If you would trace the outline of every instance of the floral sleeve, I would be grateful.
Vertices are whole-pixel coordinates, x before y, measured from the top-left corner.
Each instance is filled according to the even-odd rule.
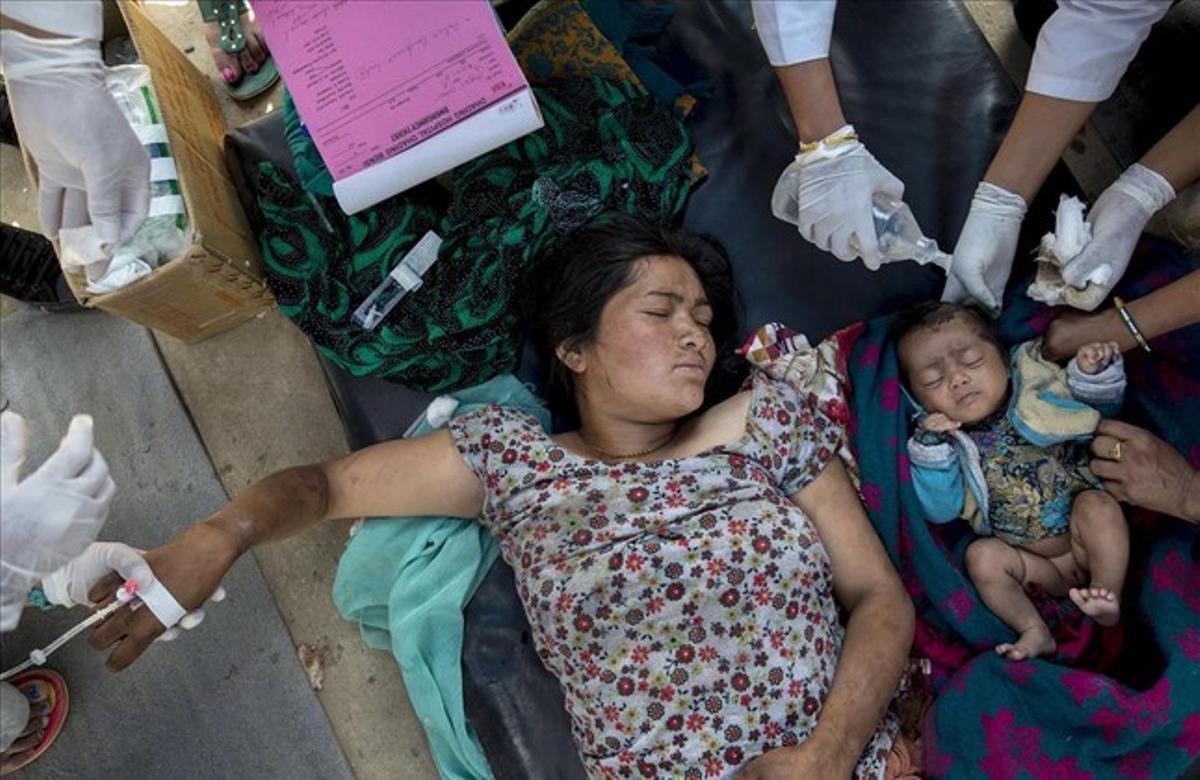
[[[532,429],[537,427],[536,420],[519,411],[493,404],[475,410],[451,420],[448,425],[453,440],[467,466],[477,475],[484,486],[484,501],[481,522],[499,536],[506,535],[516,518],[509,501],[514,492],[524,485],[529,472],[528,459],[523,456],[534,436]]]
[[[759,328],[743,348],[743,352],[761,375],[754,380],[770,385],[758,397],[751,413],[751,423],[770,439],[773,463],[780,488],[789,495],[799,491],[820,474],[833,456],[844,448],[849,411],[845,399],[845,380],[837,359],[837,344],[829,339],[814,347],[809,345],[806,338],[777,323]]]

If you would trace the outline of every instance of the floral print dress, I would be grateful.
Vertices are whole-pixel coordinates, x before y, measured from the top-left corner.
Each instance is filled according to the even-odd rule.
[[[832,681],[844,635],[833,593],[830,560],[812,522],[788,497],[814,479],[843,444],[847,412],[829,345],[823,356],[803,342],[803,349],[768,360],[750,379],[752,399],[743,438],[690,457],[643,463],[614,463],[580,457],[557,445],[531,416],[494,405],[453,420],[449,428],[461,454],[486,487],[482,520],[499,542],[502,556],[511,565],[541,660],[560,682],[583,763],[592,777],[726,777],[767,749],[802,743],[815,726]],[[898,722],[890,712],[866,747],[856,769],[858,777],[880,777]]]

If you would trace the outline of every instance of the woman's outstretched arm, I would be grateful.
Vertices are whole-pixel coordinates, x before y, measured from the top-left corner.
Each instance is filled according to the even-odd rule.
[[[256,482],[208,518],[191,526],[169,543],[148,552],[145,557],[157,577],[185,609],[196,609],[208,599],[238,557],[255,545],[290,537],[326,519],[407,515],[446,515],[473,519],[481,512],[484,488],[460,456],[448,432],[441,431],[423,437],[386,442],[328,462],[282,470]],[[124,607],[97,627],[89,638],[98,650],[118,644],[106,663],[113,672],[127,667],[165,629],[147,609],[132,612]],[[93,589],[93,601],[108,597],[120,583],[112,576]]]

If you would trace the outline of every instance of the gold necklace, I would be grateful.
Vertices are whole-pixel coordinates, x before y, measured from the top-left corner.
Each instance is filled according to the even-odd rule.
[[[644,450],[623,454],[611,453],[600,448],[591,443],[582,433],[582,431],[578,432],[579,437],[587,447],[603,457],[614,460],[625,459],[645,456],[661,449],[667,445],[674,437],[677,430],[673,429],[668,437],[660,444]]]

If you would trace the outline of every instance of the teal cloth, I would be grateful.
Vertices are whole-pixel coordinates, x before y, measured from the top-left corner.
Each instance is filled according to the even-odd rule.
[[[27,606],[35,607],[44,612],[53,611],[57,606],[49,602],[40,584],[36,585],[29,591],[26,602]]]
[[[470,780],[493,777],[477,738],[465,719],[461,665],[464,625],[463,610],[498,556],[498,545],[480,523],[447,517],[411,517],[368,519],[350,541],[341,558],[333,586],[333,601],[345,619],[358,622],[365,642],[372,648],[390,650],[400,666],[411,703],[426,731],[434,762],[443,778]],[[459,401],[454,417],[493,402],[534,415],[548,429],[549,412],[531,391],[512,375],[502,375],[480,385],[450,394]],[[413,435],[422,435],[433,430],[423,416]]]

